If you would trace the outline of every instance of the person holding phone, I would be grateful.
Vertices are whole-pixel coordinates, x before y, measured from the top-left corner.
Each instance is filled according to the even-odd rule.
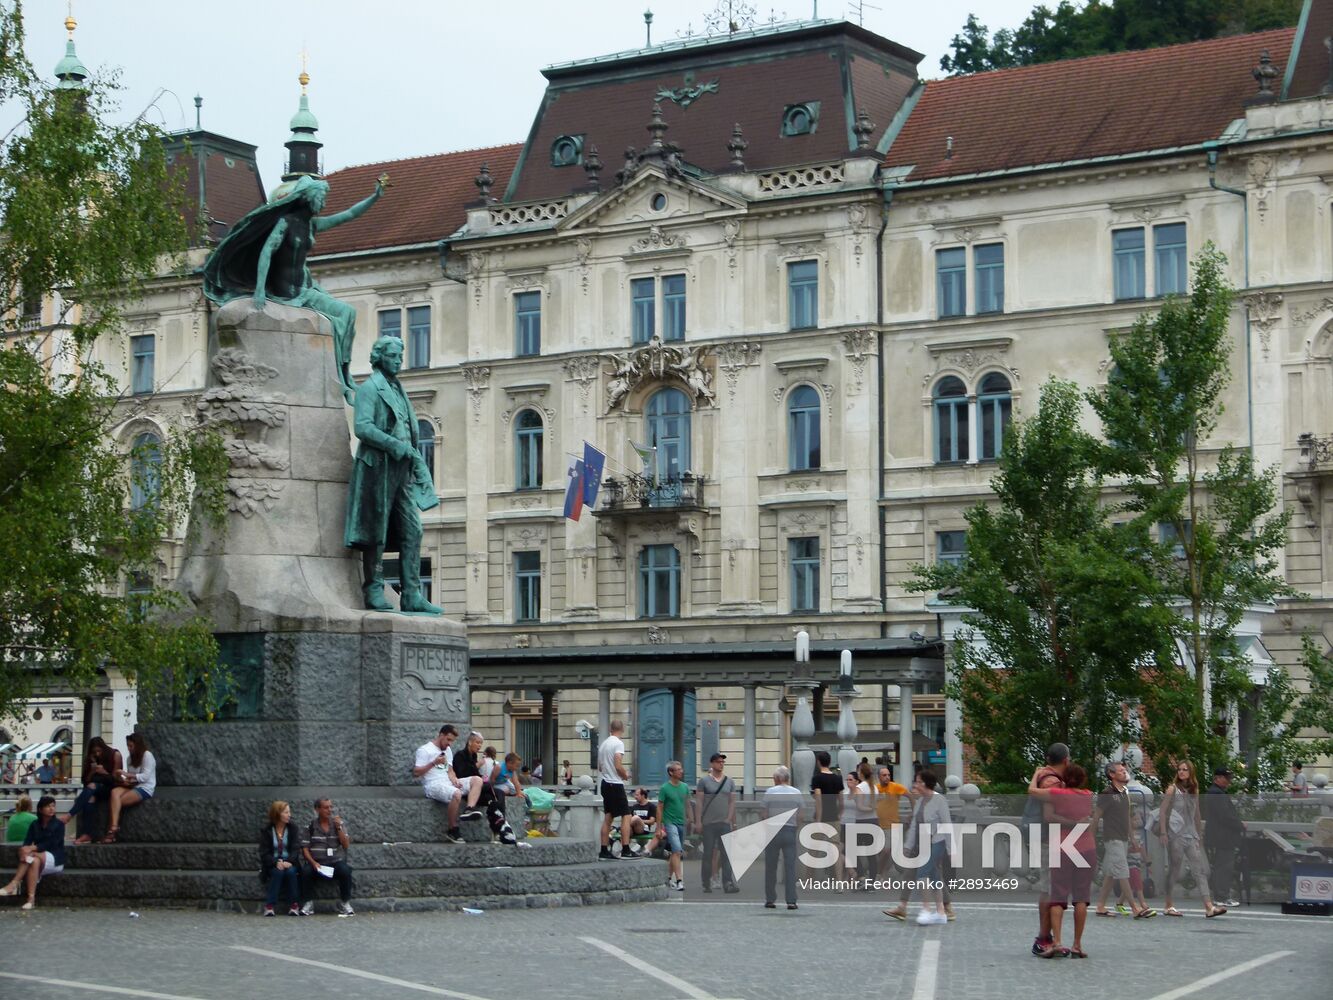
[[[314,801],[315,817],[308,825],[302,846],[303,857],[309,869],[308,885],[313,885],[314,878],[323,877],[333,879],[338,883],[340,899],[337,913],[342,917],[354,915],[354,911],[350,903],[353,881],[353,872],[347,860],[350,842],[346,827],[340,816],[334,813],[331,798],[322,797]],[[313,893],[307,890],[302,912],[305,916],[314,915]]]

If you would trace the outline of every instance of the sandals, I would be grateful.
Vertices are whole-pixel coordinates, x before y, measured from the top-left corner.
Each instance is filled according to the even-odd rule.
[[[1172,917],[1182,917],[1185,915],[1173,906],[1169,906],[1162,911],[1165,916]]]
[[[118,827],[111,827],[105,835],[96,842],[104,845],[113,844],[117,842]]]
[[[90,835],[84,834],[76,838],[72,843],[77,846],[92,844],[94,840]]]
[[[1070,949],[1061,947],[1052,944],[1044,947],[1039,957],[1046,959],[1051,959],[1068,957],[1071,953]]]
[[[5,885],[4,887],[0,887],[0,897],[16,896],[18,893],[18,887],[10,885]]]
[[[1228,912],[1227,908],[1224,906],[1214,906],[1212,909],[1205,913],[1205,918],[1211,918],[1224,915]]]
[[[1147,919],[1157,915],[1157,911],[1151,908],[1145,908],[1134,915],[1134,919]]]
[[[1099,917],[1114,918],[1118,917],[1120,914],[1107,910],[1094,910],[1094,914]]]
[[[1074,948],[1069,950],[1068,957],[1075,959],[1085,959],[1089,957],[1086,952],[1079,948]]]

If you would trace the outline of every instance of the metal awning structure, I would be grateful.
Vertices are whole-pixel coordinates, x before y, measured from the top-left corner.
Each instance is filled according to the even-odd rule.
[[[33,744],[19,751],[14,759],[21,760],[29,760],[38,759],[50,756],[59,751],[68,748],[68,743],[62,741],[58,742],[46,742]]]
[[[17,744],[11,743],[6,743],[1,745],[0,746],[0,754],[8,754],[18,749]]]
[[[794,679],[793,645],[788,642],[713,642],[502,649],[471,649],[469,679],[472,690],[597,688],[646,689],[665,687],[722,687],[752,685],[781,686]],[[944,644],[938,641],[917,642],[909,638],[875,638],[871,639],[817,640],[811,643],[810,677],[832,684],[836,680],[840,650],[849,649],[854,654],[856,683],[915,684],[944,681]]]

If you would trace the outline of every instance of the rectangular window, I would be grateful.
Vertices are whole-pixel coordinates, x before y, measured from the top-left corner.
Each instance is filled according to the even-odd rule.
[[[789,539],[789,560],[791,571],[791,611],[796,612],[817,612],[819,608],[819,571],[820,565],[818,537],[801,537]]]
[[[401,575],[401,565],[399,559],[385,559],[383,565],[385,583],[397,594],[401,594],[402,590]],[[428,601],[432,599],[432,560],[427,557],[420,560],[418,579],[422,595]]]
[[[937,278],[938,317],[943,318],[965,315],[966,305],[966,252],[963,247],[936,251]]]
[[[1159,522],[1159,539],[1162,545],[1171,545],[1173,558],[1179,560],[1185,560],[1185,553],[1184,544],[1192,540],[1192,521],[1186,520],[1184,524],[1184,534],[1183,539],[1172,522]]]
[[[966,556],[966,532],[958,530],[937,532],[937,548],[936,559],[937,563],[957,565],[962,563]]]
[[[407,367],[413,369],[430,367],[430,357],[431,311],[428,305],[407,308],[408,341],[407,346]]]
[[[1156,295],[1161,296],[1185,293],[1187,284],[1186,228],[1184,222],[1153,226],[1155,285]]]
[[[976,291],[976,299],[975,310],[977,314],[999,313],[1004,311],[1004,244],[991,244],[976,247],[974,251],[974,260]]]
[[[518,293],[514,297],[515,307],[516,355],[521,357],[539,355],[541,348],[541,294],[538,290]]]
[[[789,328],[794,330],[813,328],[817,326],[818,318],[818,262],[814,260],[794,262],[787,264],[789,296]]]
[[[686,292],[684,275],[672,275],[662,277],[663,318],[663,341],[683,341],[685,336],[686,316]]]
[[[131,389],[133,394],[149,394],[153,392],[155,379],[155,336],[151,335],[131,337],[132,366],[131,371]]]
[[[1114,285],[1114,297],[1117,301],[1145,298],[1145,279],[1144,230],[1140,228],[1113,231]]]
[[[680,566],[678,549],[671,545],[650,545],[641,549],[639,565],[639,615],[643,618],[680,617]]]
[[[540,620],[541,606],[541,577],[540,554],[534,550],[514,553],[515,601],[515,622],[534,622]]]
[[[379,311],[378,316],[378,335],[382,337],[392,337],[402,339],[402,312],[398,309]]]
[[[637,344],[646,343],[651,340],[655,333],[655,278],[644,278],[631,280],[632,318],[632,341]]]

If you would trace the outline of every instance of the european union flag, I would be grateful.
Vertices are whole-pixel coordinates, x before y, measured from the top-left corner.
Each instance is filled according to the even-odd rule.
[[[606,456],[590,444],[585,441],[583,458],[584,472],[583,486],[584,492],[583,503],[590,508],[595,506],[603,476]]]

